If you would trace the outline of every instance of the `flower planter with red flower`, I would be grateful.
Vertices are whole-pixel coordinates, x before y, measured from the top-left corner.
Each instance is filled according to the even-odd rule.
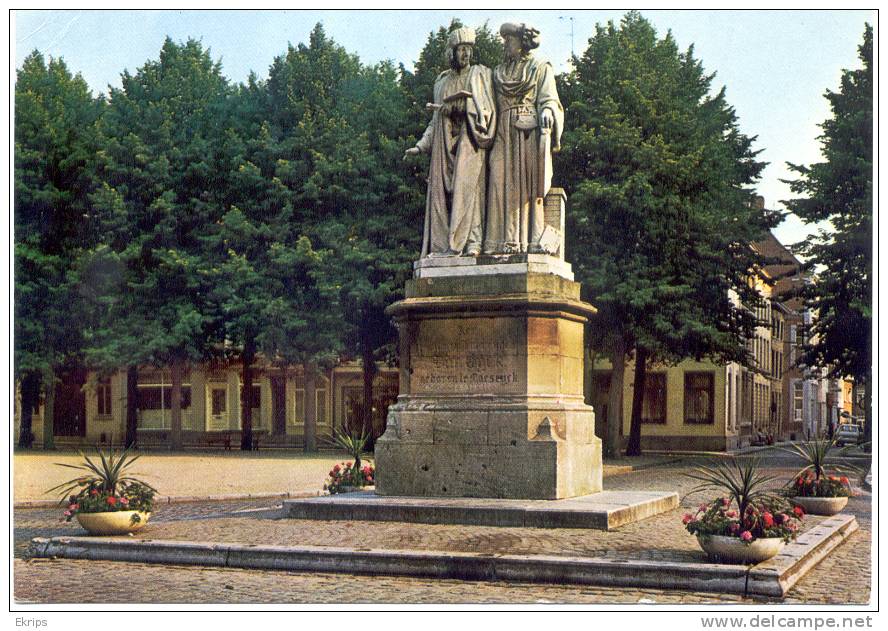
[[[805,513],[799,508],[790,508],[786,502],[776,498],[764,498],[748,505],[742,518],[740,511],[732,508],[730,500],[723,498],[709,504],[702,504],[695,514],[685,514],[683,521],[688,531],[697,536],[698,543],[711,560],[718,562],[753,564],[769,559],[781,551],[786,542],[794,538],[798,529],[798,522]]]
[[[81,454],[85,461],[79,465],[59,465],[87,471],[92,475],[84,475],[49,490],[63,489],[62,494],[68,498],[63,520],[70,521],[74,517],[92,535],[122,535],[136,531],[144,527],[150,517],[156,490],[148,484],[126,475],[127,468],[139,456],[128,456],[126,450],[118,458],[113,451],[107,458],[100,450],[98,463]]]
[[[835,475],[842,469],[829,463],[827,459],[835,444],[834,439],[823,437],[783,450],[802,458],[806,463],[805,467],[798,472],[787,485],[785,493],[795,505],[802,507],[807,513],[819,515],[834,515],[842,510],[853,493],[849,480],[845,475]],[[830,474],[828,468],[834,471]]]
[[[806,513],[827,516],[837,514],[845,507],[852,492],[848,478],[844,476],[823,475],[819,478],[809,471],[797,476],[792,483],[788,492],[792,503],[803,508]]]
[[[375,470],[372,465],[366,464],[360,468],[351,462],[335,464],[329,474],[329,478],[324,486],[324,490],[328,491],[331,495],[358,491],[367,489],[374,486],[375,480]]]

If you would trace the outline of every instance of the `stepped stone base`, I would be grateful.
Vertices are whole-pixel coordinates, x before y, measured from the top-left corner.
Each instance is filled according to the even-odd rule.
[[[288,500],[283,501],[283,512],[286,517],[299,519],[377,521],[396,521],[414,523],[477,525],[507,527],[582,528],[609,530],[676,508],[679,502],[678,494],[671,492],[606,491],[575,498],[554,501],[536,500],[511,500],[468,498],[448,498],[382,497],[370,490],[322,497]]]

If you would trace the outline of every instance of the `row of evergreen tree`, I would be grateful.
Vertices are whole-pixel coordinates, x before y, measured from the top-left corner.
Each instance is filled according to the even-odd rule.
[[[18,71],[15,89],[15,369],[22,393],[21,446],[31,445],[31,413],[44,393],[44,447],[52,447],[54,394],[58,371],[75,362],[103,372],[127,368],[129,401],[134,401],[138,365],[153,364],[172,368],[172,446],[181,445],[181,380],[188,362],[236,359],[243,369],[243,448],[251,446],[253,373],[257,353],[282,364],[302,363],[310,373],[348,356],[361,359],[364,369],[364,422],[369,425],[375,362],[394,358],[395,334],[383,309],[399,298],[420,246],[426,167],[422,159],[402,161],[403,152],[423,133],[434,79],[446,66],[446,38],[456,22],[431,34],[412,72],[391,63],[367,64],[335,43],[316,25],[307,44],[292,46],[274,60],[264,81],[252,74],[244,84],[232,84],[199,41],[165,41],[159,55],[98,98],[59,60],[33,52]],[[632,11],[618,24],[599,26],[571,71],[557,77],[567,128],[555,169],[556,183],[568,192],[568,255],[588,299],[600,309],[587,342],[609,354],[615,368],[611,392],[619,396],[626,359],[635,356],[637,368],[630,452],[639,452],[644,367],[652,361],[676,361],[686,357],[748,362],[744,342],[757,325],[751,311],[737,306],[758,303],[747,276],[759,261],[749,245],[780,219],[752,203],[753,187],[763,167],[722,91],[716,91],[692,49],[680,51],[670,33],[661,38],[642,16]],[[503,57],[498,39],[485,25],[478,27],[474,61],[494,68]],[[608,420],[607,454],[617,449],[617,417]],[[136,408],[127,408],[127,444],[136,440]]]

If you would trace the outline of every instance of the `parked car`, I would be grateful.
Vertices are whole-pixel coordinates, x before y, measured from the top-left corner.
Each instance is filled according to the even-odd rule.
[[[841,424],[837,430],[835,436],[837,446],[843,446],[847,444],[857,445],[860,441],[862,436],[861,428],[859,426],[850,424]]]

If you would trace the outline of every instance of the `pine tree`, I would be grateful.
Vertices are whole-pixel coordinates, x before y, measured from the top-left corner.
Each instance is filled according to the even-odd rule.
[[[136,366],[147,363],[171,367],[172,401],[171,446],[181,446],[181,382],[185,364],[211,356],[222,346],[207,300],[210,291],[204,231],[225,213],[225,181],[235,160],[228,145],[231,124],[226,108],[231,91],[218,63],[195,39],[179,45],[168,38],[161,48],[159,59],[146,62],[135,74],[123,72],[121,89],[112,88],[102,125],[103,143],[100,165],[103,186],[91,198],[102,222],[103,243],[92,251],[81,271],[88,282],[92,316],[88,330],[88,356],[93,366],[106,370],[128,365],[126,445],[136,441]]]
[[[830,103],[833,116],[821,125],[823,132],[820,137],[824,161],[808,166],[788,164],[800,177],[790,183],[792,192],[801,196],[783,203],[807,223],[828,221],[832,229],[821,229],[817,236],[800,245],[799,250],[816,271],[814,282],[804,290],[805,305],[814,313],[814,322],[807,336],[800,364],[827,368],[831,377],[851,377],[866,390],[866,432],[871,437],[872,350],[873,160],[873,28],[867,23],[862,43],[858,49],[862,68],[844,71],[838,93],[828,90],[825,95]]]
[[[102,112],[102,100],[94,99],[81,75],[72,75],[62,59],[50,59],[48,64],[37,50],[26,58],[17,74],[15,89],[15,157],[14,210],[15,270],[15,373],[22,386],[22,414],[19,446],[28,447],[32,445],[31,416],[37,407],[41,381],[46,395],[44,414],[44,447],[53,447],[53,405],[57,368],[80,353],[81,344],[78,311],[76,263],[82,251],[92,243],[96,233],[87,197],[95,187],[94,162],[98,147],[96,124]]]
[[[774,224],[775,218],[755,207],[750,188],[765,165],[756,161],[751,139],[740,132],[734,110],[727,104],[724,88],[713,95],[710,90],[714,75],[707,75],[691,49],[681,54],[670,32],[660,39],[651,24],[636,12],[631,12],[617,25],[598,26],[583,56],[575,59],[574,72],[560,78],[559,90],[566,109],[565,133],[555,173],[568,191],[568,255],[590,301],[600,310],[591,326],[590,339],[606,347],[613,364],[612,395],[618,398],[627,352],[634,350],[636,364],[631,429],[627,455],[639,455],[645,368],[651,361],[676,362],[688,357],[747,363],[744,340],[753,334],[755,317],[740,305],[755,306],[760,299],[747,281],[757,259],[749,245]],[[621,404],[610,404],[606,453],[616,454]]]

